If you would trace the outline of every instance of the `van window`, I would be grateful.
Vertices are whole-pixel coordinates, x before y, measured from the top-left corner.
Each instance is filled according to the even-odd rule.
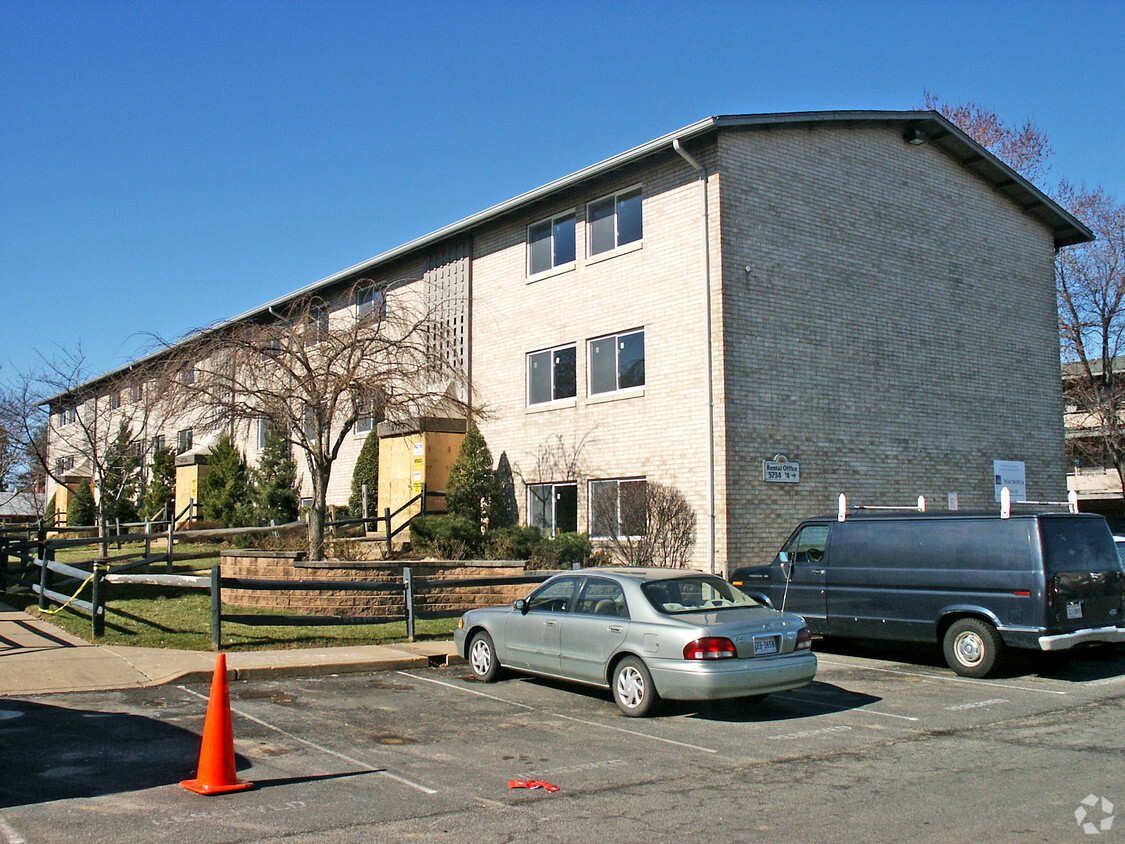
[[[850,520],[837,526],[833,536],[833,566],[849,568],[976,569],[1003,571],[1019,570],[1027,567],[1031,547],[1029,537],[1031,520],[1023,519],[970,518],[956,519],[913,518],[898,519]]]
[[[1040,518],[1039,523],[1047,574],[1068,572],[1115,571],[1118,567],[1116,550],[1111,534],[1102,521],[1096,519],[1064,518]]]
[[[795,536],[791,540],[784,549],[788,562],[805,563],[820,563],[824,558],[828,532],[828,525],[807,525]]]

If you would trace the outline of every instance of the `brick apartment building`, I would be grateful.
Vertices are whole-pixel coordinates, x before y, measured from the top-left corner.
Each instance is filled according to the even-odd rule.
[[[231,320],[255,319],[301,294],[349,289],[361,277],[398,289],[411,286],[450,303],[450,334],[470,374],[473,404],[490,412],[480,426],[495,458],[512,471],[522,521],[553,530],[627,530],[592,516],[591,500],[625,500],[651,480],[677,487],[695,509],[699,525],[694,565],[717,571],[770,556],[799,518],[832,510],[841,491],[856,503],[904,503],[924,494],[932,506],[993,507],[997,461],[1019,466],[1028,500],[1062,499],[1067,491],[1053,263],[1055,250],[1092,238],[1084,226],[937,113],[909,110],[728,116],[705,119],[436,231]],[[346,504],[357,451],[377,427],[365,423],[352,433],[333,474],[328,503]],[[207,447],[182,418],[143,432],[197,451]],[[75,411],[71,393],[52,400],[52,422],[65,425]],[[260,448],[256,431],[247,427],[238,442],[253,464]],[[340,300],[332,319],[345,318],[365,303]]]

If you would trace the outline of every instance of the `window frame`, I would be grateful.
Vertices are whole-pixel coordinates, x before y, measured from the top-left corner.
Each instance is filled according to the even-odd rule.
[[[268,417],[260,415],[257,419],[257,443],[259,451],[264,451],[270,432],[270,421]]]
[[[360,397],[357,401],[357,411],[356,420],[354,426],[354,432],[358,435],[366,435],[371,433],[375,429],[377,416],[375,408],[375,402],[368,398],[364,397]]]
[[[595,503],[594,485],[609,484],[616,484],[616,510],[617,530],[622,531],[621,484],[645,484],[647,493],[647,476],[631,476],[629,477],[592,479],[587,482],[588,526],[588,533],[591,539],[596,540],[629,539],[641,539],[645,534],[630,534],[618,533],[615,537],[595,532],[596,522],[594,509]]]
[[[643,210],[644,202],[643,184],[635,184],[616,192],[604,195],[588,202],[586,206],[586,258],[592,260],[607,257],[640,247],[644,240]],[[613,204],[612,218],[613,222],[613,246],[594,252],[594,239],[596,231],[593,219],[592,208],[611,200]],[[619,221],[622,200],[630,198],[635,193],[640,204],[640,235],[632,240],[622,241]]]
[[[586,343],[587,353],[587,397],[592,399],[618,395],[636,393],[644,390],[647,383],[647,347],[645,343],[646,328],[642,327],[599,336],[587,339]],[[624,338],[633,336],[637,334],[641,335],[642,349],[642,355],[641,360],[644,365],[641,383],[624,387],[620,386],[622,377],[620,355],[620,342]],[[595,385],[593,370],[594,363],[593,344],[610,338],[614,340],[614,357],[615,387],[611,390],[594,391]]]
[[[387,313],[387,291],[385,286],[373,283],[357,289],[356,294],[356,320],[361,321],[370,317],[378,310],[377,319],[381,320],[385,318]]]
[[[528,279],[537,279],[556,272],[562,272],[575,267],[577,259],[577,208],[571,208],[559,214],[532,222],[526,227],[525,274]],[[532,259],[533,250],[532,229],[547,224],[550,230],[549,238],[550,242],[550,266],[540,270],[534,270]],[[557,256],[556,233],[557,225],[567,219],[571,220],[573,241],[573,256],[570,260],[559,262]]]
[[[572,342],[527,353],[525,357],[525,400],[527,408],[539,408],[556,405],[573,403],[577,397],[577,342]],[[574,392],[571,396],[556,397],[556,366],[555,357],[556,353],[572,348],[575,357]],[[544,354],[548,355],[550,363],[550,392],[551,398],[545,401],[533,401],[532,380],[532,361],[533,357]]]
[[[548,489],[551,503],[549,536],[553,538],[560,533],[557,509],[557,499],[556,490],[561,487],[573,487],[575,495],[575,531],[577,531],[577,520],[578,512],[577,505],[578,481],[560,481],[558,482],[529,483],[526,487],[527,522],[528,526],[536,526],[532,519],[533,489]]]
[[[193,427],[177,430],[177,454],[182,454],[190,451],[194,444]],[[187,444],[185,448],[183,442],[186,437]]]

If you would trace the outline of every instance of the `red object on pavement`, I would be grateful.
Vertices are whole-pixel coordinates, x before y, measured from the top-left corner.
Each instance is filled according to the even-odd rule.
[[[549,793],[553,793],[559,791],[559,786],[555,785],[539,780],[513,780],[508,783],[508,788],[524,788],[533,789],[542,788]]]

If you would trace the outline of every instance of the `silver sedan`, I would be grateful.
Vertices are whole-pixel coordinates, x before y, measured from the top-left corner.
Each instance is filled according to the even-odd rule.
[[[650,714],[661,699],[705,700],[742,697],[754,698],[807,685],[815,675],[817,664],[808,630],[800,616],[766,607],[718,576],[683,570],[633,567],[591,569],[553,576],[525,598],[505,606],[474,609],[461,616],[454,641],[479,681],[496,681],[502,667],[611,689],[618,707],[627,717]]]

